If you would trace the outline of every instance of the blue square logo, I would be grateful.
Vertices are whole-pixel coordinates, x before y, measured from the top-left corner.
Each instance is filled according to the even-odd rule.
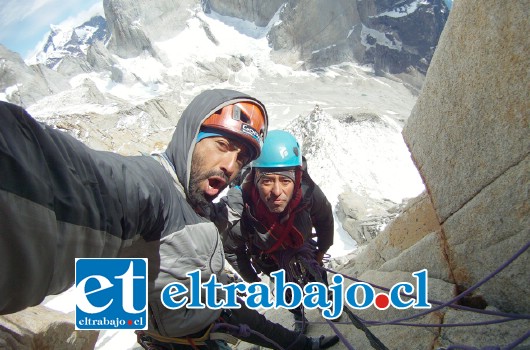
[[[76,330],[97,330],[116,329],[139,330],[147,329],[147,259],[100,259],[76,258],[75,274]]]

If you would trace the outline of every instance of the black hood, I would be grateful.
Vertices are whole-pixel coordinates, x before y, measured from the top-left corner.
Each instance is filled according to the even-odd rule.
[[[206,90],[195,97],[183,112],[181,117],[178,122],[171,141],[168,145],[165,153],[173,165],[177,176],[180,182],[188,194],[192,157],[200,127],[205,120],[212,114],[223,107],[237,102],[248,101],[255,103],[262,107],[265,114],[265,118],[268,118],[265,107],[260,101],[244,93],[238,91],[223,89],[216,89],[212,90]]]

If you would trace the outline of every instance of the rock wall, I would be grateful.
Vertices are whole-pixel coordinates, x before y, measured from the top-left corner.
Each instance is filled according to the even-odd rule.
[[[301,59],[306,61],[307,67],[320,67],[345,61],[355,61],[365,64],[373,64],[377,75],[406,73],[412,74],[416,71],[425,74],[449,12],[441,0],[429,2],[407,1],[402,2],[373,0],[356,1],[344,0],[333,1],[311,0],[294,0],[287,2],[280,15],[280,23],[271,28],[269,40],[273,49],[281,51],[298,51]]]
[[[109,0],[104,0],[103,4],[105,15],[109,29],[112,35],[109,44],[109,49],[124,58],[135,57],[145,51],[149,52],[152,56],[157,57],[156,51],[151,42],[171,38],[184,28],[186,20],[191,16],[189,10],[198,4],[198,0],[184,0],[178,1],[164,0],[155,2],[151,1]]]
[[[442,30],[447,19],[448,9],[442,0],[423,1],[409,0],[402,1],[376,0],[342,0],[328,1],[324,0],[256,1],[232,0],[201,0],[204,12],[214,11],[223,15],[246,19],[260,26],[266,26],[280,8],[279,21],[272,26],[268,34],[269,45],[275,50],[273,57],[282,63],[293,64],[301,60],[305,61],[304,68],[322,67],[346,61],[355,61],[364,64],[373,64],[377,75],[389,73],[398,75],[402,73],[413,76],[417,73],[425,74]],[[423,81],[417,83],[409,77],[408,79],[419,87]]]
[[[76,331],[74,323],[74,314],[64,314],[40,305],[39,306],[28,308],[20,312],[8,315],[0,316],[0,349],[35,350],[69,349],[82,350],[94,349],[100,331]]]
[[[285,1],[283,0],[267,0],[269,1],[251,0],[202,0],[201,2],[204,12],[208,13],[212,10],[223,15],[239,18],[243,18],[261,27],[265,27],[273,17],[280,7]]]
[[[337,215],[340,222],[345,231],[356,241],[358,245],[362,245],[374,239],[380,232],[385,225],[394,218],[399,210],[399,206],[390,201],[376,200],[366,196],[362,196],[350,191],[347,191],[339,195],[337,207]]]
[[[27,107],[43,97],[51,95],[70,88],[67,78],[61,74],[50,69],[43,65],[36,65],[29,67],[26,65],[20,55],[11,51],[0,44],[0,92],[5,94],[5,100],[22,106]]]
[[[429,274],[429,298],[440,301],[448,301],[493,272],[530,242],[530,177],[529,91],[530,40],[526,34],[530,28],[527,16],[530,1],[509,0],[501,3],[493,1],[479,2],[459,1],[455,3],[430,66],[423,89],[403,131],[403,135],[426,186],[427,192],[415,199],[373,240],[358,250],[349,262],[332,268],[345,275],[356,276],[362,280],[388,287],[398,280],[405,280],[406,274],[426,268]],[[500,318],[482,312],[507,312],[530,314],[530,300],[527,296],[529,276],[530,253],[527,249],[511,264],[469,296],[459,301],[473,311],[444,308],[419,319],[410,319],[414,323],[453,324],[488,322]],[[468,327],[426,328],[383,326],[370,328],[389,349],[421,349],[454,346],[464,346],[476,348],[508,346],[519,340],[530,328],[529,319],[509,322]],[[364,319],[386,321],[408,316],[410,311],[387,310],[383,313],[372,308],[357,313]],[[370,348],[364,335],[353,334],[348,337],[358,348]],[[526,349],[530,347],[530,340],[526,339],[517,348]]]
[[[416,198],[409,200],[406,206],[398,216],[389,223],[385,229],[366,245],[360,247],[354,260],[344,267],[355,275],[361,275],[367,271],[379,269],[388,262],[385,271],[391,271],[390,266],[403,259],[407,254],[401,256],[404,252],[411,251],[412,247],[422,241],[426,236],[431,235],[439,236],[441,228],[439,224],[432,204],[427,194],[423,193]],[[406,262],[406,266],[398,266],[397,270],[414,272],[429,267],[424,264],[429,261],[429,266],[436,266],[436,277],[450,282],[449,273],[439,273],[440,269],[447,271],[447,263],[441,258],[432,260],[433,256],[440,257],[441,244],[431,245],[424,252],[416,251],[414,259]]]
[[[442,228],[450,267],[456,283],[460,288],[468,288],[493,271],[529,241],[530,235],[529,176],[530,162],[529,158],[530,144],[529,114],[530,48],[528,12],[530,1],[511,0],[503,2],[489,1],[485,3],[459,1],[455,3],[427,76],[422,92],[402,133],[429,192]],[[530,298],[520,298],[528,289],[530,254],[526,252],[493,280],[481,287],[480,291],[488,303],[506,311],[530,313]]]

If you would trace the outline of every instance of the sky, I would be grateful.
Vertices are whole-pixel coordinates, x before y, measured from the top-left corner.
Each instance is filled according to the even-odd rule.
[[[50,24],[58,25],[69,23],[75,23],[80,24],[78,18],[83,17],[89,18],[88,13],[93,13],[99,10],[102,14],[102,0],[2,0],[2,6],[0,6],[0,43],[12,51],[19,53],[24,59],[28,58],[37,46],[46,39],[50,29]]]

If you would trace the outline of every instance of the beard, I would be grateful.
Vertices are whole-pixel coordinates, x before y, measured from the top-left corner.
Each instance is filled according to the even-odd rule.
[[[199,158],[192,162],[190,174],[190,183],[188,193],[188,200],[193,207],[202,209],[204,212],[208,208],[211,203],[216,196],[210,196],[204,193],[204,192],[200,187],[200,183],[206,180],[211,177],[217,176],[223,178],[228,184],[229,178],[220,170],[206,171],[202,169],[202,158]]]

